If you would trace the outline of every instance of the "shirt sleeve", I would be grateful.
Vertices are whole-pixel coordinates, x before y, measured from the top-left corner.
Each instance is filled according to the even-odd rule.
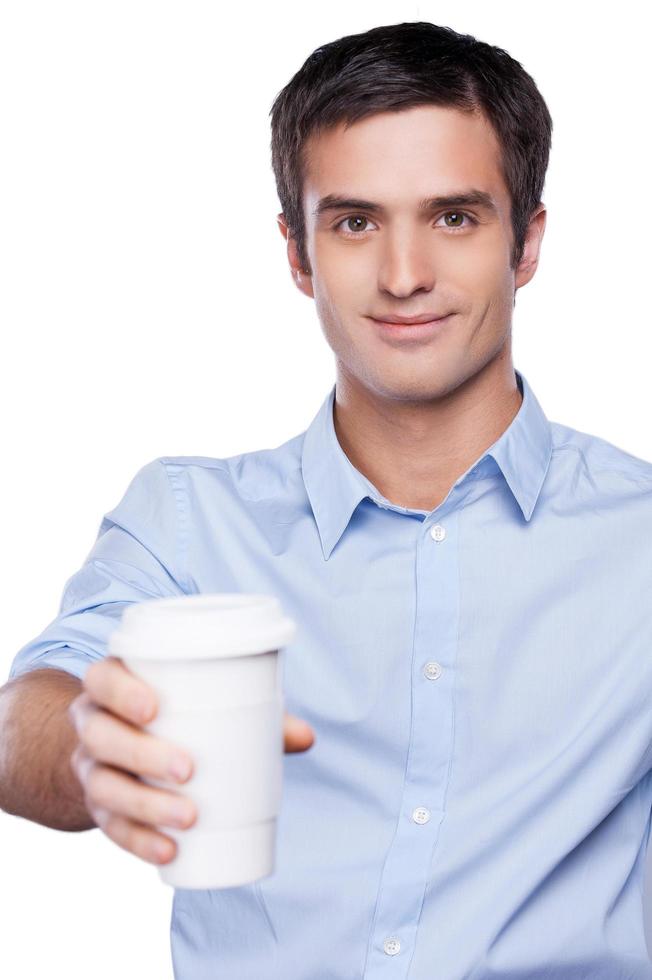
[[[147,464],[137,472],[117,506],[103,517],[95,542],[83,565],[65,583],[57,616],[41,633],[21,648],[12,661],[9,679],[31,670],[44,667],[57,667],[82,679],[89,664],[105,656],[109,634],[118,626],[126,604],[156,598],[187,594],[182,579],[183,572],[178,568],[180,488],[172,485],[164,462],[159,458]]]

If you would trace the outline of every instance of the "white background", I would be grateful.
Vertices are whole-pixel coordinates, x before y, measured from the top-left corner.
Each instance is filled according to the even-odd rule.
[[[406,20],[430,20],[505,48],[524,65],[540,87],[554,120],[553,147],[544,197],[549,212],[539,271],[518,294],[514,324],[514,364],[525,374],[549,418],[606,438],[637,456],[652,460],[650,401],[649,228],[650,122],[649,39],[643,6],[571,3],[537,15],[521,2],[288,3],[231,5],[138,0],[33,2],[17,0],[0,4],[0,269],[3,552],[1,566],[4,606],[0,682],[5,682],[14,653],[55,618],[64,582],[80,565],[94,542],[102,515],[118,503],[135,471],[159,454],[221,456],[278,445],[307,427],[334,379],[334,364],[312,305],[293,284],[275,214],[280,210],[270,163],[269,109],[275,96],[314,48],[339,36]],[[0,973],[8,978],[172,980],[168,930],[173,890],[159,881],[157,870],[117,847],[98,830],[77,834],[58,832],[0,812],[1,921]]]

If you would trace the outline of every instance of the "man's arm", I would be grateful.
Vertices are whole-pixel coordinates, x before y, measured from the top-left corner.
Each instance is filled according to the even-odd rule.
[[[0,688],[0,808],[10,814],[22,817],[55,829],[73,831],[87,830],[97,826],[85,807],[83,789],[71,766],[71,755],[78,742],[76,731],[68,714],[69,704],[82,692],[82,683],[77,677],[65,671],[52,668],[39,668],[17,676]]]

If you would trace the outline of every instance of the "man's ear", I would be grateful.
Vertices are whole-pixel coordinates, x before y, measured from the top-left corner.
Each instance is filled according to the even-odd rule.
[[[298,289],[308,297],[314,298],[311,275],[306,270],[302,269],[298,256],[295,238],[289,232],[289,228],[282,212],[277,215],[277,220],[279,227],[281,233],[287,242],[287,254],[293,280]]]
[[[288,236],[288,227],[283,212],[282,212],[277,215],[277,222],[281,233],[286,240]]]
[[[523,255],[515,271],[515,290],[529,282],[533,277],[538,265],[541,245],[545,229],[547,212],[544,204],[540,203],[530,219],[526,233]]]

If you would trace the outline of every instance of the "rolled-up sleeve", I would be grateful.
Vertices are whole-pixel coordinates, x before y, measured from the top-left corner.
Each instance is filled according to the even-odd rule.
[[[126,605],[155,598],[185,594],[183,571],[179,566],[181,550],[180,543],[185,513],[182,492],[172,481],[164,461],[158,457],[137,472],[117,506],[103,517],[95,542],[83,565],[65,583],[57,616],[41,633],[21,648],[12,661],[8,679],[40,667],[57,667],[82,678],[89,664],[105,656],[109,634],[116,628]]]

